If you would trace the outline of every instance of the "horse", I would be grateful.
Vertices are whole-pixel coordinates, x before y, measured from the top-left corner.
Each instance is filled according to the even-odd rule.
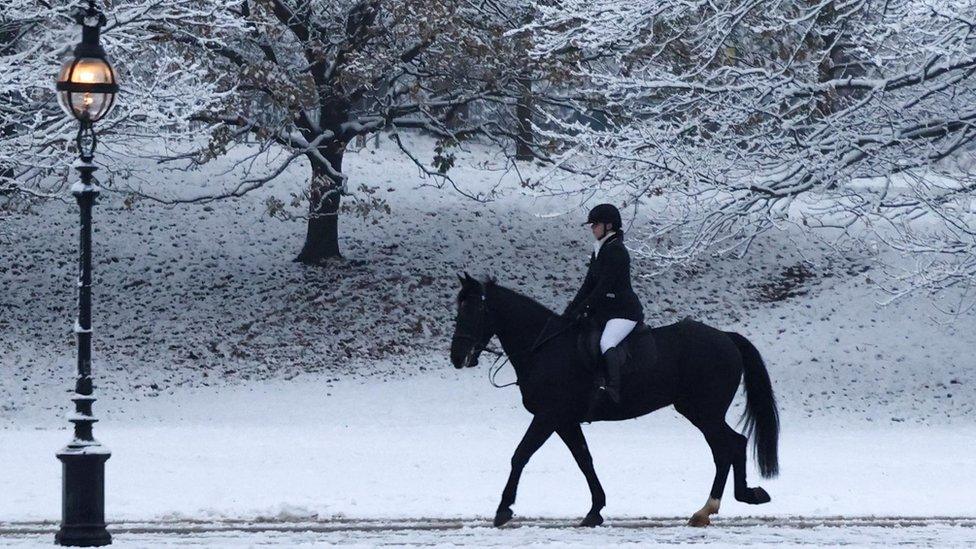
[[[708,526],[709,516],[718,513],[730,467],[733,471],[735,500],[749,504],[765,504],[772,499],[762,487],[748,487],[746,479],[747,440],[752,435],[754,452],[762,477],[771,478],[778,474],[778,448],[779,418],[769,376],[759,351],[741,334],[723,331],[688,318],[677,323],[651,329],[657,351],[651,360],[637,352],[622,379],[620,404],[604,402],[590,419],[594,421],[611,421],[635,418],[670,405],[701,431],[713,455],[715,476],[705,505],[688,519],[691,526]],[[606,496],[598,479],[581,426],[594,390],[593,375],[577,346],[581,326],[560,316],[534,300],[499,284],[493,279],[479,281],[464,273],[456,300],[457,316],[450,352],[452,364],[458,369],[476,366],[480,355],[496,335],[514,369],[525,409],[534,417],[511,458],[511,468],[493,523],[497,528],[511,520],[520,476],[532,455],[556,432],[568,448],[591,490],[592,506],[578,526],[593,527],[602,524]],[[725,415],[744,376],[746,399],[743,435],[726,423]]]

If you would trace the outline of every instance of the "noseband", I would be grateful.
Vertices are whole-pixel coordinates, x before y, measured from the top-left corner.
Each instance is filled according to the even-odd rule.
[[[479,354],[486,351],[497,356],[503,355],[504,353],[487,347],[491,338],[484,338],[484,327],[490,323],[490,318],[485,294],[483,292],[480,296],[480,310],[482,314],[483,321],[480,337],[473,336],[466,333],[455,332],[451,340],[464,340],[472,342],[472,348],[468,354],[468,358],[477,351]],[[485,343],[478,349],[479,342],[485,339]]]

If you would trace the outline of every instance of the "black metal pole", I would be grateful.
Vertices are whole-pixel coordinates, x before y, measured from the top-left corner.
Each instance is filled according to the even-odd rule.
[[[91,412],[94,401],[91,373],[91,346],[92,334],[91,315],[92,209],[99,192],[92,173],[96,170],[91,157],[83,155],[74,167],[81,173],[81,180],[73,185],[71,190],[79,205],[80,222],[78,296],[79,314],[75,325],[78,359],[77,365],[78,375],[73,400],[75,408],[68,418],[74,425],[74,439],[56,455],[62,463],[63,478],[62,507],[62,522],[55,538],[56,544],[72,546],[104,546],[112,542],[104,520],[104,465],[111,453],[93,438],[93,423],[97,421]]]

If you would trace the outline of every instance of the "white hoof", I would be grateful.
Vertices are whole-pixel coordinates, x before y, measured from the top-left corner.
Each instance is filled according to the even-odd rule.
[[[710,523],[710,515],[719,513],[720,501],[721,500],[710,497],[699,511],[695,512],[689,521],[689,526],[700,527],[708,526]]]

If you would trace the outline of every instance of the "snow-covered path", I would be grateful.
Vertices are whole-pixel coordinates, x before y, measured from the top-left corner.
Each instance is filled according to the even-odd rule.
[[[615,521],[594,530],[574,528],[569,520],[525,520],[503,529],[490,528],[485,521],[345,521],[324,523],[186,524],[125,524],[113,526],[114,545],[125,547],[247,547],[273,545],[293,547],[331,546],[336,545],[355,547],[397,546],[449,547],[466,546],[511,547],[535,546],[584,547],[637,546],[642,547],[706,545],[710,547],[739,547],[757,545],[774,545],[778,547],[818,546],[885,547],[900,545],[939,547],[971,547],[976,541],[976,519],[908,519],[900,518],[863,520],[835,518],[824,519],[790,518],[759,520],[721,520],[707,530],[686,527],[681,520],[646,519]],[[49,547],[55,525],[47,524],[9,529],[0,526],[0,537],[8,547]]]
[[[110,521],[249,518],[285,521],[324,520],[335,517],[370,519],[486,517],[493,513],[508,471],[509,459],[529,420],[514,389],[499,391],[489,388],[481,371],[444,369],[403,379],[331,382],[314,376],[244,386],[179,390],[178,394],[131,403],[126,415],[114,414],[96,426],[96,434],[114,453],[107,465],[107,514]],[[971,516],[976,508],[976,471],[971,467],[976,427],[964,424],[933,426],[827,419],[785,417],[781,442],[781,478],[760,481],[754,472],[750,482],[762,484],[774,498],[771,503],[757,508],[735,502],[730,493],[723,503],[721,517],[852,516]],[[701,435],[669,408],[639,420],[583,427],[608,497],[607,520],[647,516],[687,516],[703,503],[714,472],[711,457]],[[68,440],[67,427],[0,429],[0,522],[54,520],[59,517],[59,465],[53,453]],[[527,467],[514,510],[517,517],[582,517],[590,502],[586,486],[568,451],[553,437]]]

